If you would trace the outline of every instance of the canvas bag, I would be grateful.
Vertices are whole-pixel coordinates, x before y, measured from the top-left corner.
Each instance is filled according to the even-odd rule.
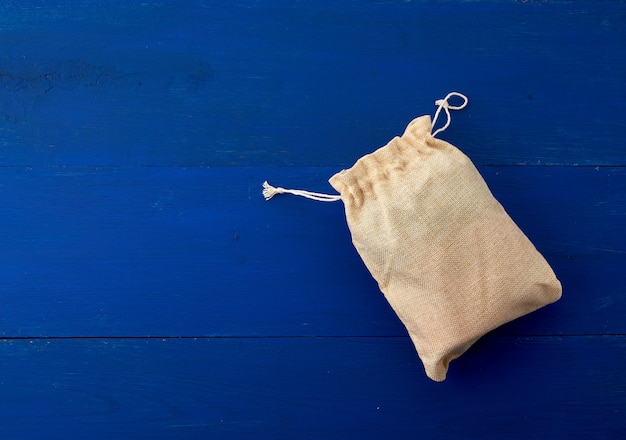
[[[277,193],[289,193],[323,201],[343,200],[348,224],[355,247],[393,309],[405,326],[429,377],[437,382],[445,379],[450,361],[458,357],[483,335],[501,325],[560,299],[561,285],[547,262],[494,198],[482,177],[469,158],[453,145],[434,137],[450,125],[450,110],[459,110],[467,106],[467,97],[453,91],[442,100],[435,101],[438,107],[433,122],[428,114],[414,119],[401,137],[396,137],[383,147],[359,159],[352,168],[339,172],[330,178],[329,183],[339,192],[339,196],[273,187],[265,181],[263,194],[268,200]],[[446,125],[433,132],[434,124],[443,109],[447,117]],[[460,106],[450,105],[450,98],[464,100]]]

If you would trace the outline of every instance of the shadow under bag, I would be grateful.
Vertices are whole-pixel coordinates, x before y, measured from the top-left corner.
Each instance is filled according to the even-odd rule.
[[[264,194],[267,199],[278,193],[290,193],[322,201],[342,200],[354,246],[390,304],[407,329],[428,376],[435,381],[444,381],[450,361],[458,357],[484,334],[505,323],[558,300],[561,295],[561,284],[546,261],[494,197],[470,159],[452,144],[434,137],[450,125],[450,110],[461,110],[467,103],[467,97],[453,91],[445,99],[437,101],[436,120],[442,110],[448,115],[445,126],[432,133],[434,123],[428,115],[416,118],[408,126],[402,136],[393,138],[387,145],[359,159],[352,168],[337,173],[328,180],[341,196],[278,188],[265,184]],[[453,107],[448,101],[452,97],[463,98],[463,105]]]

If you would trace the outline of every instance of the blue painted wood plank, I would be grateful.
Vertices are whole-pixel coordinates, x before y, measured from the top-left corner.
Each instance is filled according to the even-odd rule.
[[[406,334],[352,247],[341,203],[323,204],[284,195],[267,202],[260,195],[260,183],[267,178],[278,184],[326,191],[330,189],[326,180],[335,170],[328,168],[120,168],[47,167],[49,168],[0,168],[0,260],[0,319],[2,336],[145,336],[390,335]],[[625,334],[626,324],[620,317],[626,313],[624,264],[626,249],[623,227],[626,216],[626,168],[551,167],[485,167],[482,173],[506,208],[553,265],[564,286],[563,300],[499,330],[499,334]]]
[[[143,339],[0,340],[1,389],[0,398],[0,436],[6,440],[31,438],[154,439],[254,438],[258,439],[435,438],[458,439],[517,439],[572,438],[619,439],[626,433],[623,366],[626,361],[626,337],[606,337],[524,338],[488,337],[452,364],[448,380],[436,384],[425,377],[407,338]]]
[[[434,112],[433,101],[455,88],[470,96],[471,106],[456,118],[447,135],[481,164],[626,164],[623,142],[626,126],[620,114],[626,103],[626,3],[611,1],[544,2],[482,1],[340,2],[242,1],[225,3],[201,1],[30,1],[0,5],[0,165],[298,165],[346,166],[367,150],[378,148],[403,129],[413,117]]]

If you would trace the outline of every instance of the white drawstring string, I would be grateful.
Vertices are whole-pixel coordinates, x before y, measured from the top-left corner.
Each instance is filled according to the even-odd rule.
[[[279,194],[283,194],[288,193],[294,195],[299,196],[318,201],[325,202],[333,202],[341,200],[341,196],[337,195],[331,195],[327,194],[308,191],[292,189],[287,189],[279,187],[275,187],[271,185],[266,181],[263,184],[263,195],[265,198],[265,200],[270,200],[274,195]]]
[[[468,103],[468,98],[464,95],[458,92],[450,92],[444,99],[440,99],[434,102],[438,107],[435,114],[433,119],[431,128],[432,136],[435,137],[439,133],[447,129],[451,123],[451,119],[450,110],[460,110],[466,107]],[[433,132],[432,131],[439,116],[442,109],[446,112],[447,120],[443,127],[440,128]],[[463,101],[462,105],[457,106],[453,106],[449,104],[448,100],[453,96],[460,97]]]

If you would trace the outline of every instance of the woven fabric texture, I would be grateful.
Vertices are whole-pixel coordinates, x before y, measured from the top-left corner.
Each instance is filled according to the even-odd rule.
[[[430,116],[422,116],[412,121],[402,136],[392,139],[387,145],[359,159],[352,168],[339,172],[330,179],[330,183],[341,195],[354,245],[388,301],[406,327],[428,376],[435,381],[443,381],[447,373],[449,362],[462,354],[479,338],[496,327],[559,299],[561,295],[561,286],[550,266],[492,195],[485,182],[469,158],[454,146],[431,135],[432,125]]]

